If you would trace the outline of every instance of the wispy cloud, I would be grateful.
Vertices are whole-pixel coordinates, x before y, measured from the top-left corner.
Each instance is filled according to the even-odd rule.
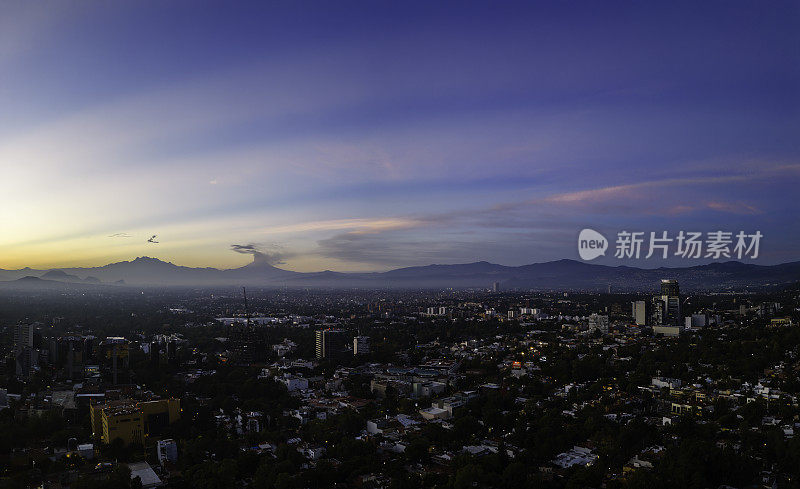
[[[412,217],[387,217],[383,218],[365,218],[337,219],[264,227],[257,230],[258,233],[274,233],[278,234],[344,230],[350,230],[355,234],[369,234],[389,230],[408,229],[425,225],[425,218],[419,219]]]
[[[735,182],[743,182],[753,178],[745,175],[728,175],[726,176],[702,177],[673,178],[640,182],[629,184],[611,186],[557,194],[546,197],[541,201],[562,204],[594,204],[601,202],[634,198],[641,198],[654,189],[669,187],[681,187],[701,185],[712,185]]]
[[[706,203],[707,207],[716,211],[734,214],[747,215],[752,215],[763,214],[763,211],[752,205],[742,202],[731,202],[713,201]]]
[[[503,9],[483,12],[497,18],[479,26],[461,16],[428,16],[413,8],[401,13],[414,35],[396,30],[397,18],[383,18],[378,8],[365,19],[330,6],[331,23],[308,23],[302,8],[290,15],[265,3],[256,9],[262,22],[242,22],[244,12],[231,7],[219,15],[165,3],[59,5],[12,2],[0,5],[0,105],[9,117],[0,121],[0,229],[0,255],[23,265],[60,256],[97,261],[157,251],[174,261],[239,265],[246,254],[291,266],[325,255],[344,268],[353,263],[415,263],[478,258],[499,249],[516,258],[571,239],[569,229],[586,222],[702,222],[761,222],[798,209],[785,191],[798,185],[797,119],[786,100],[796,94],[794,53],[788,47],[798,34],[772,25],[763,45],[740,33],[741,19],[730,18],[730,31],[709,31],[707,21],[679,32],[665,26],[662,15],[637,14],[636,23],[610,19],[616,28],[577,37],[562,14],[541,6],[517,16]],[[637,42],[643,29],[657,33],[659,57]],[[319,31],[335,27],[337,42],[319,45]],[[169,237],[156,247],[145,241],[156,230]],[[778,74],[761,87],[751,73]],[[698,47],[691,53],[675,47],[687,43]],[[708,9],[707,18],[719,18],[719,9]],[[278,239],[284,248],[262,244]],[[663,71],[663,63],[683,69]],[[518,50],[532,44],[546,49]]]

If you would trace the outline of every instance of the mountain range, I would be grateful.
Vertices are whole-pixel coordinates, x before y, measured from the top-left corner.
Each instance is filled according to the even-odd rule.
[[[422,266],[394,269],[386,272],[346,273],[328,271],[307,273],[284,270],[257,260],[243,267],[232,269],[198,268],[181,266],[150,257],[140,257],[130,261],[123,261],[98,267],[39,270],[28,268],[16,270],[0,270],[0,288],[47,288],[115,286],[236,286],[291,287],[436,289],[451,288],[490,288],[494,282],[499,282],[502,289],[567,290],[606,291],[609,287],[616,292],[654,289],[661,279],[670,278],[678,280],[683,290],[741,290],[785,285],[800,281],[800,261],[767,266],[730,261],[689,267],[647,269],[625,266],[605,266],[567,259],[521,266],[505,266],[484,261],[464,264]]]

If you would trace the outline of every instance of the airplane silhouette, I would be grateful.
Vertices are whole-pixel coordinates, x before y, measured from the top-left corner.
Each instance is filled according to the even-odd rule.
[[[152,243],[158,243],[160,242],[155,240],[157,239],[154,239],[158,236],[156,235],[152,235],[147,241],[147,242]]]

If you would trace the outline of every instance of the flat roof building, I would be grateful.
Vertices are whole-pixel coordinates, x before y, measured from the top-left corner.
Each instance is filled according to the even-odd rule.
[[[116,439],[121,439],[125,445],[136,444],[144,445],[146,435],[157,433],[164,427],[180,419],[180,399],[169,398],[151,401],[138,402],[128,401],[117,401],[105,404],[91,404],[90,410],[91,423],[94,437],[104,443],[109,444]]]

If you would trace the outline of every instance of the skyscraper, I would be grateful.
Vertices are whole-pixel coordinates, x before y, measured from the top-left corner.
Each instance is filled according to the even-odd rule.
[[[84,363],[94,359],[95,357],[94,351],[95,347],[95,340],[96,340],[95,336],[89,335],[84,337],[83,342],[83,357]]]
[[[315,345],[316,359],[320,359],[324,358],[324,330],[317,330],[315,333]]]
[[[677,281],[673,279],[661,279],[661,296],[679,296],[679,286]]]
[[[353,351],[354,355],[362,355],[369,354],[370,350],[369,337],[365,336],[356,336],[353,340]]]
[[[175,340],[170,340],[167,344],[167,360],[170,365],[177,365],[177,344]]]
[[[13,339],[15,348],[28,347],[33,347],[34,337],[34,324],[18,324],[14,329],[14,337]]]
[[[82,338],[73,336],[68,336],[63,338],[66,349],[66,374],[68,379],[73,379],[75,372],[75,356],[76,343],[82,342]],[[82,368],[81,371],[82,374]]]
[[[255,360],[254,349],[254,343],[253,338],[254,334],[251,325],[239,322],[234,322],[229,326],[228,341],[229,348],[231,355],[231,363],[237,365],[250,365]],[[167,343],[167,355],[169,359],[169,347]]]
[[[678,281],[671,279],[663,279],[661,282],[661,295],[653,297],[653,308],[652,319],[654,325],[663,325],[682,326],[681,309],[681,305]]]
[[[648,317],[650,316],[649,311],[648,302],[643,300],[639,301],[632,301],[632,315],[634,323],[638,325],[646,325],[648,321]]]
[[[347,341],[345,331],[334,329],[316,330],[316,357],[319,359],[338,359],[343,357],[347,352],[345,346]]]
[[[115,385],[118,381],[119,363],[120,359],[122,360],[125,370],[129,365],[129,342],[123,337],[107,337],[100,345],[105,351],[106,358],[111,360],[112,366],[112,380]]]
[[[35,324],[18,324],[14,329],[14,347],[15,373],[18,378],[27,379],[38,366],[38,351],[36,348],[36,338],[37,330]]]
[[[149,348],[150,360],[152,366],[157,368],[160,363],[160,345],[157,341],[153,340],[150,344]]]

